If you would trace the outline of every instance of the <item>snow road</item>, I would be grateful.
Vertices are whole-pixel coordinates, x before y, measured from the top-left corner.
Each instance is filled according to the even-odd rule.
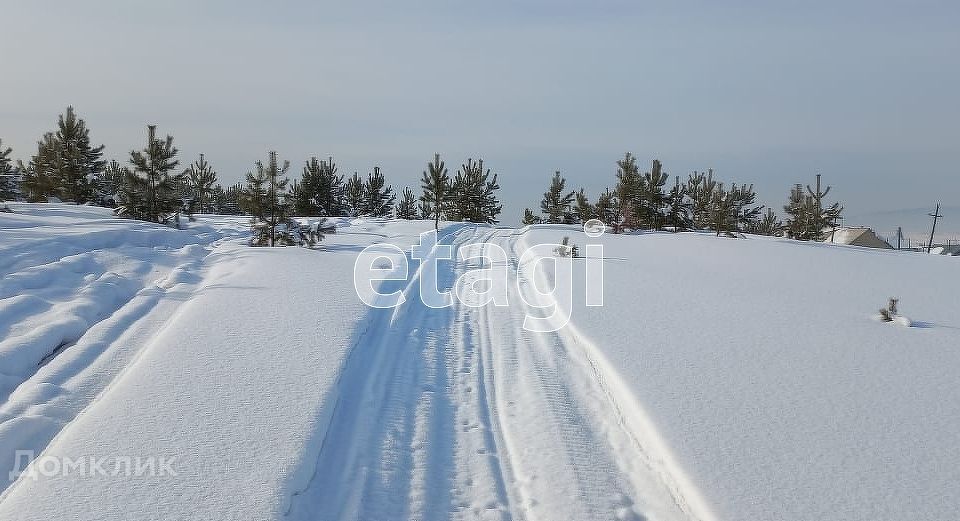
[[[11,254],[6,256],[2,317],[10,322],[1,353],[10,394],[0,404],[0,451],[5,469],[18,468],[17,451],[31,451],[46,458],[176,456],[175,475],[127,476],[108,464],[106,475],[70,474],[10,477],[0,498],[0,519],[39,519],[62,516],[78,519],[595,519],[696,519],[675,486],[627,428],[594,369],[560,334],[533,334],[521,328],[526,309],[522,304],[514,230],[455,224],[443,229],[441,242],[457,251],[469,243],[497,244],[512,254],[504,270],[510,278],[509,307],[429,307],[419,297],[420,266],[410,257],[412,280],[383,283],[401,289],[408,300],[398,309],[365,309],[352,293],[352,260],[364,246],[386,241],[407,249],[429,223],[340,222],[341,232],[325,241],[323,253],[301,249],[250,249],[240,244],[244,222],[228,218],[202,219],[185,232],[115,219],[95,208],[24,206],[6,225]],[[437,289],[447,290],[476,263],[441,261]],[[63,334],[56,318],[75,324]],[[62,219],[39,214],[55,208]]]
[[[519,274],[515,232],[511,230],[455,225],[443,231],[440,243],[452,245],[455,257],[462,246],[469,243],[497,244],[510,254],[507,269],[510,306],[469,307],[455,298],[451,308],[435,309],[424,304],[417,292],[418,278],[406,283],[403,308],[374,310],[344,374],[334,415],[308,487],[296,493],[289,512],[292,519],[513,519],[542,520],[575,519],[698,519],[674,481],[637,440],[651,434],[630,432],[595,367],[559,333],[532,333],[521,328],[526,311],[519,292],[532,282]],[[455,281],[471,267],[461,262],[440,262],[439,290],[452,290]]]

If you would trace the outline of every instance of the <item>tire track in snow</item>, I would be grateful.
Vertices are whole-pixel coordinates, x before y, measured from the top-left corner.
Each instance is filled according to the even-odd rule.
[[[493,475],[498,466],[489,464],[491,451],[468,440],[478,417],[472,356],[465,352],[464,335],[469,335],[461,306],[433,310],[422,302],[418,294],[419,268],[404,289],[405,303],[397,309],[375,309],[363,320],[369,325],[360,336],[344,368],[338,388],[338,398],[309,484],[292,496],[287,516],[294,519],[397,519],[508,518],[505,496],[494,493],[477,502],[477,488],[500,479]],[[452,231],[442,236],[439,243],[452,245],[455,256],[458,248],[476,238],[479,231],[476,227],[455,225]],[[439,263],[438,284],[440,291],[450,289],[464,268],[454,261]]]
[[[407,301],[398,309],[372,310],[341,375],[337,401],[309,483],[292,497],[287,517],[300,520],[355,519],[493,519],[558,520],[563,519],[692,520],[670,485],[650,462],[657,458],[637,442],[592,361],[562,333],[532,333],[521,328],[526,310],[520,292],[531,283],[520,269],[511,232],[459,225],[439,240],[455,249],[476,240],[500,245],[508,252],[509,306],[472,308],[455,301],[453,308],[431,309],[418,298],[419,269],[403,291]],[[439,265],[439,289],[451,289],[458,276],[473,267],[449,261]]]
[[[204,264],[216,244],[206,248],[194,244],[180,249],[184,260],[162,278],[116,303],[116,308],[82,331],[76,340],[63,344],[39,363],[0,404],[0,468],[14,469],[15,451],[31,451],[38,456],[72,424],[86,409],[106,395],[111,387],[153,342],[152,337],[175,318],[183,303],[197,290],[205,271]],[[0,501],[13,486],[5,472],[0,479]]]
[[[534,283],[519,266],[514,234],[502,231],[495,240],[508,252],[510,307],[483,307],[480,321],[487,334],[477,339],[486,359],[490,376],[491,411],[504,456],[504,474],[511,475],[518,518],[551,520],[562,519],[694,519],[661,471],[649,465],[651,458],[622,419],[623,415],[602,382],[602,376],[578,346],[571,345],[565,332],[542,333],[527,332],[521,327],[525,313],[543,317],[542,311],[524,307],[520,292],[536,303],[526,288]]]

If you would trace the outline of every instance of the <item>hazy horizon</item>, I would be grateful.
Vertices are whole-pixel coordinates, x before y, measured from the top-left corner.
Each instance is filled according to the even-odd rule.
[[[380,166],[395,189],[419,186],[419,174],[435,152],[443,154],[451,173],[469,157],[481,157],[500,177],[504,223],[517,223],[524,207],[536,208],[554,170],[560,170],[573,188],[584,186],[591,198],[615,181],[615,161],[630,150],[645,168],[657,157],[672,176],[712,168],[723,182],[754,183],[761,202],[780,212],[792,183],[811,183],[818,171],[845,207],[846,223],[873,226],[884,236],[901,224],[908,233],[922,235],[937,200],[946,207],[939,228],[946,240],[960,233],[960,178],[953,170],[960,119],[959,5],[949,2],[808,4],[741,2],[721,8],[705,2],[658,6],[624,2],[537,2],[472,5],[422,2],[413,7],[369,2],[340,5],[205,2],[202,6],[180,0],[162,4],[110,1],[80,3],[18,3],[5,8],[5,96],[0,97],[0,137],[16,159],[28,160],[42,134],[55,128],[57,116],[70,104],[88,122],[94,142],[106,144],[106,157],[126,161],[130,150],[142,148],[148,122],[174,137],[184,169],[203,152],[227,185],[237,181],[272,149],[291,162],[290,177],[297,177],[306,158],[333,155],[345,176]]]

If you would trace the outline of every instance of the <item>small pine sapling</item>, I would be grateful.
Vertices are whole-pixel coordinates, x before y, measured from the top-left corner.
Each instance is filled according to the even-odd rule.
[[[898,299],[891,297],[886,308],[881,308],[879,312],[881,320],[885,322],[891,322],[898,316],[898,312],[897,307]]]

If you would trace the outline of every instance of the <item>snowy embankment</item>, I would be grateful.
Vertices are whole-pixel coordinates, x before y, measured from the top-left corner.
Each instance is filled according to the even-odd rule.
[[[196,282],[210,244],[231,232],[199,224],[191,233],[113,218],[109,209],[56,204],[42,205],[10,204],[15,213],[0,213],[0,428],[0,493],[11,483],[10,471],[15,469],[16,450],[38,453],[70,422],[102,392],[128,366],[152,334],[168,319]]]
[[[638,424],[654,424],[664,445],[663,461],[699,492],[715,519],[762,520],[934,520],[955,518],[960,507],[960,385],[956,376],[960,360],[960,265],[955,258],[758,238],[735,240],[697,234],[587,237],[574,231],[536,227],[527,234],[527,242],[554,242],[569,234],[578,244],[603,243],[605,250],[605,306],[586,307],[582,278],[575,279],[571,327],[565,332],[603,367]],[[900,310],[912,319],[914,328],[878,321],[875,316],[890,296],[900,298]]]
[[[20,386],[5,405],[0,435],[4,468],[14,468],[13,450],[42,450],[45,458],[79,461],[105,460],[106,472],[90,474],[90,468],[33,477],[23,476],[0,497],[0,519],[46,519],[67,516],[73,519],[280,519],[292,494],[308,482],[336,397],[336,380],[351,346],[354,322],[366,312],[353,291],[352,274],[355,255],[364,245],[388,239],[357,224],[328,239],[322,252],[298,248],[253,249],[230,237],[241,233],[243,218],[202,218],[185,232],[139,223],[92,218],[90,208],[67,209],[94,221],[89,224],[107,243],[78,238],[77,249],[112,258],[143,248],[143,265],[129,270],[140,274],[141,294],[178,288],[160,299],[176,303],[162,312],[133,304],[121,305],[117,314],[131,314],[108,326],[114,336],[105,339],[94,324],[76,344],[69,346]],[[4,237],[11,243],[42,244],[82,222],[46,220],[29,242],[21,235]],[[181,241],[204,243],[191,265],[162,270],[169,254],[177,257]],[[146,472],[131,476],[124,464],[150,459],[167,460],[169,472]],[[70,303],[84,300],[84,292],[53,276],[48,285]],[[73,253],[70,245],[49,246],[51,259]],[[30,439],[24,422],[40,424],[41,439]],[[23,328],[44,333],[49,327],[40,319]],[[18,294],[36,295],[35,286],[21,286]],[[66,393],[69,415],[55,403]],[[48,208],[16,208],[44,214]],[[90,335],[98,350],[85,348]],[[20,222],[22,215],[14,215],[8,223]],[[109,265],[114,270],[126,261]]]

